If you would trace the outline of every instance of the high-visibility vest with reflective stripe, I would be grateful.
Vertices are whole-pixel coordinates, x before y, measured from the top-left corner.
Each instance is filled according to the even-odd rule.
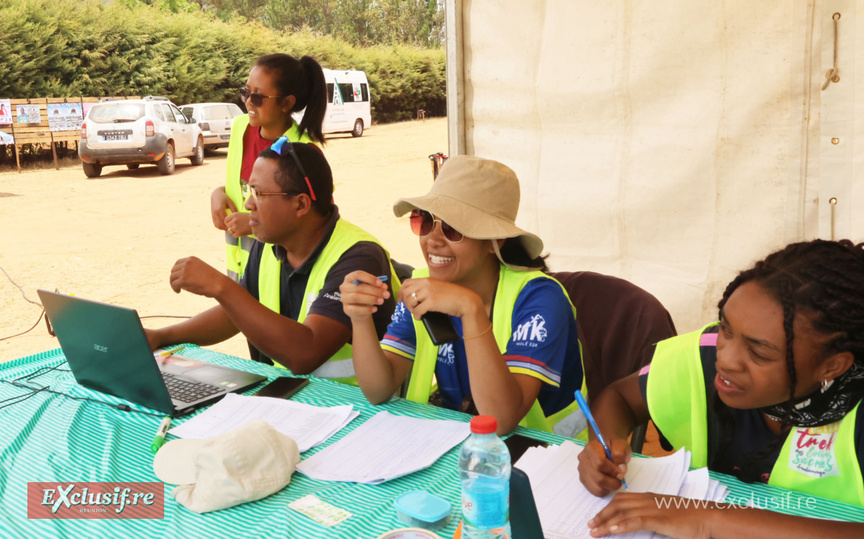
[[[233,118],[232,126],[227,157],[227,168],[225,190],[226,194],[232,201],[239,212],[249,213],[245,206],[245,199],[242,192],[240,175],[243,159],[243,140],[249,121],[248,113]],[[225,234],[226,248],[227,272],[230,277],[238,282],[244,270],[255,239],[252,235],[237,239],[226,230]],[[307,133],[300,135],[298,125],[295,121],[285,134],[292,142],[314,143]]]
[[[684,447],[691,451],[691,467],[705,467],[708,463],[708,424],[706,383],[702,365],[700,342],[703,332],[715,323],[698,331],[674,337],[658,343],[651,363],[647,386],[647,402],[651,419],[675,449]],[[859,404],[837,423],[822,427],[808,428],[793,428],[787,436],[778,458],[772,469],[768,484],[774,486],[864,507],[864,482],[855,447],[854,432]],[[836,434],[830,443],[834,444],[834,459],[838,474],[816,477],[790,467],[790,457],[793,461],[801,455],[792,448],[809,433],[827,432]]]
[[[512,317],[516,302],[521,291],[530,281],[540,278],[549,279],[560,285],[556,280],[539,271],[515,271],[501,265],[497,289],[494,302],[493,322],[493,333],[501,355],[505,354],[512,332]],[[438,349],[432,342],[422,322],[414,319],[416,342],[415,358],[406,398],[416,402],[427,403],[432,391],[432,379],[437,361]],[[573,414],[582,414],[575,400],[565,408],[547,417],[544,413],[539,402],[536,399],[527,415],[518,423],[522,426],[555,433],[555,426]],[[413,278],[428,277],[428,268],[414,270]],[[587,399],[587,387],[585,383],[584,364],[581,392]],[[586,439],[586,430],[582,428],[576,437]],[[574,319],[577,312],[571,303]],[[570,299],[562,285],[561,289],[569,300]]]
[[[358,242],[367,241],[380,245],[377,239],[362,229],[340,218],[337,222],[330,239],[313,265],[306,286],[297,322],[303,323],[308,315],[308,309],[318,296],[323,288],[328,273],[333,266],[347,250]],[[273,252],[271,243],[263,246],[258,280],[259,302],[280,314],[281,303],[280,298],[281,264]],[[357,385],[353,363],[351,345],[347,343],[311,374],[352,385]],[[390,262],[391,286],[393,297],[399,292],[400,282]],[[273,361],[275,367],[286,368],[277,362]],[[389,256],[385,248],[385,253],[389,261]]]

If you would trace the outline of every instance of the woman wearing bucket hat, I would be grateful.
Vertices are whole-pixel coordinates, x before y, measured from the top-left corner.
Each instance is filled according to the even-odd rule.
[[[584,391],[584,378],[573,308],[561,284],[544,274],[545,264],[541,257],[542,239],[514,225],[519,203],[519,182],[514,172],[499,162],[475,157],[457,156],[447,160],[428,195],[397,200],[393,211],[398,217],[411,211],[411,228],[417,234],[428,267],[414,272],[413,278],[405,282],[397,298],[399,302],[384,339],[378,343],[371,316],[389,295],[385,284],[366,272],[349,273],[340,287],[344,311],[351,317],[353,328],[353,356],[358,383],[369,401],[377,404],[388,400],[410,374],[407,399],[422,402],[434,401],[446,407],[465,411],[472,401],[479,413],[497,417],[499,433],[508,432],[519,424],[572,436],[584,430],[585,421],[574,400],[574,391]],[[434,346],[420,318],[429,311],[448,314],[459,336],[456,342]],[[433,373],[438,383],[433,395]]]

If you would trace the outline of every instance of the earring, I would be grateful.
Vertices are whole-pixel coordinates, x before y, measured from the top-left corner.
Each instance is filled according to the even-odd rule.
[[[831,380],[827,380],[827,379],[822,381],[821,386],[821,392],[824,393],[828,390],[833,383],[833,379]]]

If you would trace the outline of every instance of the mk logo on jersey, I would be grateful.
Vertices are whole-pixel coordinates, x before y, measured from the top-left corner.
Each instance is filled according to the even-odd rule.
[[[455,361],[455,355],[453,349],[453,343],[449,343],[438,346],[438,354],[437,361],[444,364],[448,365],[452,365]]]
[[[400,320],[404,320],[411,316],[410,314],[405,306],[403,302],[398,302],[396,307],[391,317],[391,322],[399,322]]]
[[[532,342],[545,342],[547,335],[547,331],[545,328],[545,319],[539,314],[535,314],[529,321],[519,325],[513,333],[512,340],[521,342],[528,344]]]

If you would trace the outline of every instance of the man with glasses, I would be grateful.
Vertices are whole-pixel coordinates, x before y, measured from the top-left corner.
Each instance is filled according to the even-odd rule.
[[[312,374],[356,385],[350,344],[351,322],[342,307],[339,287],[348,273],[359,269],[380,277],[391,286],[389,295],[380,305],[373,317],[380,339],[383,335],[395,306],[394,295],[399,285],[387,253],[374,237],[341,218],[332,198],[333,182],[330,168],[321,152],[306,144],[292,144],[286,137],[282,137],[256,159],[247,187],[250,224],[257,241],[251,251],[245,272],[239,284],[194,256],[179,260],[172,269],[170,283],[175,292],[183,290],[217,299],[218,305],[184,322],[156,330],[146,330],[152,347],[189,342],[205,346],[220,342],[240,332],[248,338],[252,359],[286,367],[296,374]]]

